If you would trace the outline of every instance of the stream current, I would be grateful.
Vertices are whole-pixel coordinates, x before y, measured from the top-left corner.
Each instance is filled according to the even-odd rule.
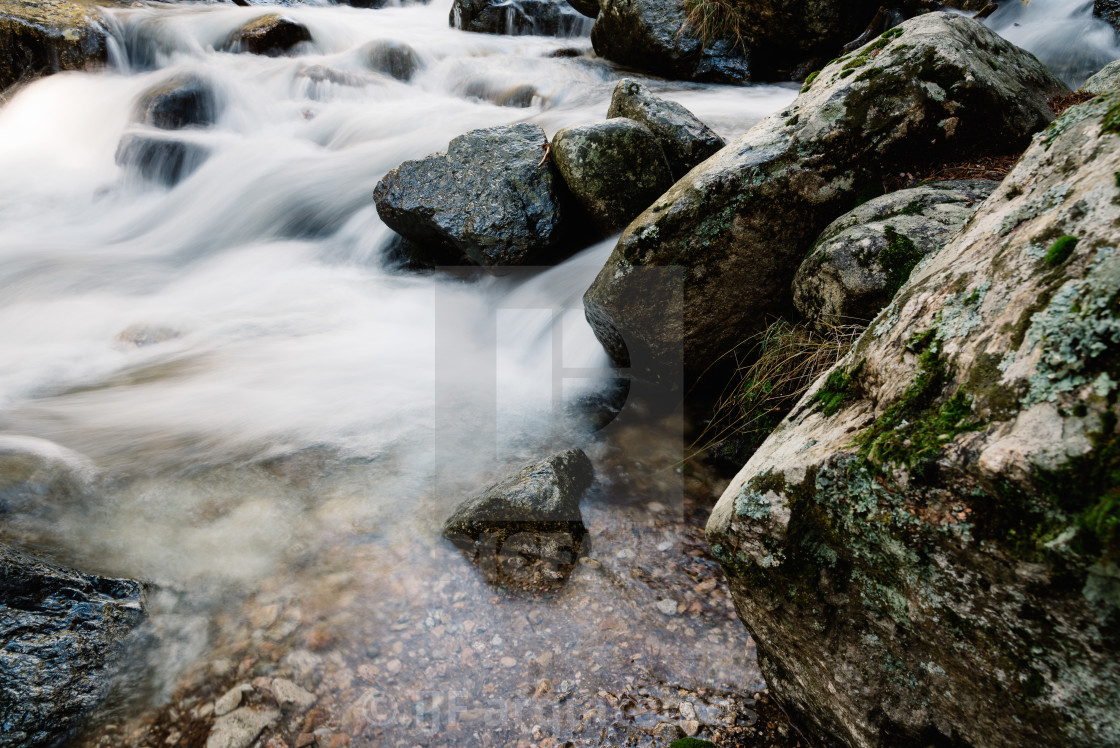
[[[379,8],[301,5],[283,11],[309,28],[314,40],[286,58],[216,52],[231,31],[270,8],[217,5],[142,5],[114,10],[113,64],[105,72],[52,75],[20,90],[0,107],[0,437],[5,445],[51,452],[82,478],[77,496],[4,517],[0,537],[82,568],[154,582],[145,650],[81,742],[85,745],[202,745],[213,721],[213,702],[231,687],[283,676],[315,695],[315,709],[281,717],[267,735],[317,735],[318,745],[544,745],[570,737],[660,743],[659,722],[696,719],[705,735],[750,713],[733,697],[763,688],[749,638],[738,622],[699,528],[723,483],[683,460],[680,414],[593,430],[572,413],[607,386],[603,378],[563,378],[558,370],[606,371],[607,360],[583,318],[581,297],[614,245],[606,240],[554,268],[504,277],[453,277],[397,272],[383,259],[392,234],[377,218],[370,196],[379,177],[402,161],[445,149],[450,139],[470,129],[529,120],[547,131],[603,119],[620,70],[592,54],[588,38],[494,37],[449,29],[444,4]],[[438,534],[443,520],[465,495],[526,461],[568,446],[582,446],[594,460],[600,482],[584,506],[593,549],[562,591],[529,597],[492,588]],[[122,136],[144,132],[134,115],[143,92],[187,73],[211,83],[219,106],[215,125],[182,133],[210,154],[197,170],[171,189],[144,181],[114,160]],[[683,104],[728,139],[794,99],[797,85],[706,86],[647,80],[656,93]],[[410,44],[423,64],[408,84],[370,70],[364,45],[380,38]],[[1016,41],[1026,16],[1000,10],[991,24]],[[528,86],[535,92],[527,107],[498,106],[504,93]],[[1116,42],[1094,25],[1093,51],[1115,56]]]

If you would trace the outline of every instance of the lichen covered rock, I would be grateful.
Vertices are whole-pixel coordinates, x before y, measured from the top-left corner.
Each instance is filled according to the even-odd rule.
[[[1120,223],[1120,92],[1070,109],[1036,138],[1017,166],[953,240],[919,267],[846,358],[817,383],[732,482],[708,522],[707,536],[729,579],[737,610],[754,637],[771,692],[814,731],[848,745],[1098,746],[1120,744],[1120,520],[1120,306],[1120,248],[1115,227]]]
[[[286,53],[299,44],[312,41],[312,35],[306,26],[288,17],[275,13],[271,13],[250,21],[232,33],[223,48],[229,51],[271,56],[278,56]]]
[[[673,183],[668,162],[656,137],[641,124],[627,118],[612,118],[605,122],[565,128],[556,133],[552,142],[552,157],[560,174],[571,192],[603,234],[609,234],[622,228],[647,207]]]
[[[548,163],[541,163],[548,141],[539,125],[521,124],[471,131],[452,140],[447,152],[408,162],[390,171],[377,185],[373,196],[379,216],[388,226],[419,247],[430,247],[441,256],[457,255],[483,266],[521,265],[552,262],[560,236],[561,216],[557,179]]]
[[[659,98],[637,80],[624,77],[615,87],[607,114],[609,118],[626,117],[643,125],[653,133],[664,151],[675,179],[679,179],[690,170],[722,148],[725,144],[724,140],[682,105]]]
[[[107,695],[112,667],[133,630],[146,619],[145,591],[139,582],[89,575],[44,561],[0,545],[0,744],[0,748],[35,748],[57,744],[78,729],[84,717]]]
[[[705,43],[687,26],[684,5],[678,0],[601,0],[599,15],[591,32],[592,43],[597,54],[615,62],[671,78],[726,83],[743,83],[750,79],[750,63],[745,49],[731,39],[720,39]]]
[[[582,497],[593,481],[593,468],[587,456],[580,449],[570,449],[529,465],[464,502],[445,523],[442,534],[461,549],[490,582],[504,581],[545,583],[563,581],[576,561],[587,533],[579,507]]]
[[[1082,83],[1078,90],[1084,92],[1099,95],[1120,87],[1120,59],[1110,63]]]
[[[934,12],[911,20],[812,77],[789,109],[771,116],[690,172],[625,230],[609,260],[584,297],[587,318],[615,362],[625,365],[637,357],[655,378],[660,361],[678,360],[682,348],[690,379],[767,325],[767,317],[789,308],[791,283],[799,263],[823,228],[854,205],[861,190],[877,182],[881,170],[910,167],[917,159],[954,160],[1021,147],[1053,118],[1046,101],[1069,90],[1033,57],[969,18]],[[678,266],[685,272],[683,321],[650,313],[650,309],[666,308],[675,289],[658,288],[643,271],[653,266]]]
[[[449,23],[452,27],[466,31],[495,34],[522,35],[537,35],[571,37],[585,35],[590,29],[593,22],[564,0],[454,0],[449,16]]]
[[[997,186],[998,182],[983,180],[962,180],[936,183],[890,193],[869,201],[837,219],[825,229],[798,270],[793,283],[793,303],[804,319],[820,328],[865,325],[888,303],[920,261],[943,246]]]
[[[104,18],[95,7],[65,0],[4,0],[0,5],[0,91],[36,76],[67,70],[81,70],[99,66],[107,62],[107,26]]]

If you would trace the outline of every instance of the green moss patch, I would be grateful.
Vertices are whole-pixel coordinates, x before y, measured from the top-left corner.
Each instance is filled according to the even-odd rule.
[[[887,293],[893,296],[908,279],[913,269],[924,257],[924,253],[916,247],[910,238],[900,233],[892,226],[888,225],[884,228],[888,245],[878,254],[878,261],[887,277]]]
[[[837,369],[829,374],[824,385],[813,395],[812,402],[821,406],[822,413],[827,416],[833,415],[843,408],[845,404],[853,399],[856,391],[856,377],[863,364],[862,360],[849,370]]]
[[[1065,235],[1057,239],[1049,248],[1045,256],[1045,261],[1052,266],[1056,266],[1065,262],[1073,252],[1079,241],[1077,237]]]

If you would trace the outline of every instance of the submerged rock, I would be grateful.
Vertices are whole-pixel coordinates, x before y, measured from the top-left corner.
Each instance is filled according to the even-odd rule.
[[[0,545],[0,694],[0,748],[35,748],[59,743],[78,729],[84,719],[108,693],[113,664],[122,653],[127,637],[146,618],[144,589],[138,581],[94,576],[44,561]]]
[[[658,378],[683,359],[693,379],[740,343],[763,330],[770,316],[789,309],[793,277],[803,257],[825,226],[854,205],[861,190],[876,183],[882,170],[906,168],[918,161],[959,160],[981,154],[1002,153],[1023,145],[1053,118],[1046,101],[1069,90],[1033,57],[969,18],[933,12],[907,21],[851,56],[842,58],[815,75],[788,109],[771,116],[687,174],[627,228],[605,266],[584,297],[586,312],[594,331],[617,364],[629,365],[632,359],[640,375]],[[650,270],[662,266],[679,267],[683,275],[683,319],[657,310],[676,308],[679,286],[659,281]]]
[[[1115,89],[1120,88],[1120,59],[1110,63],[1085,81],[1078,90],[1089,93],[1099,95]]]
[[[668,162],[655,136],[641,124],[627,118],[614,118],[601,123],[565,128],[555,134],[552,144],[552,157],[560,174],[577,201],[586,210],[601,233],[605,235],[621,229],[646,208],[673,183]]]
[[[1094,0],[1093,9],[1093,14],[1098,17],[1106,21],[1120,32],[1120,0]]]
[[[180,75],[145,92],[141,97],[137,107],[137,122],[158,128],[171,130],[194,126],[209,126],[215,122],[217,115],[217,102],[213,89],[207,81],[196,75]]]
[[[266,708],[242,707],[216,719],[206,743],[206,748],[248,748],[263,730],[279,721],[281,715],[278,710]]]
[[[997,186],[998,182],[986,180],[963,180],[930,184],[887,194],[869,201],[837,219],[825,229],[798,270],[793,282],[793,301],[799,313],[809,322],[823,328],[866,324],[888,303],[920,261],[946,244]]]
[[[107,27],[105,19],[94,6],[63,0],[5,0],[0,5],[0,91],[22,81],[65,70],[81,70],[104,65],[107,61]]]
[[[1120,285],[1119,202],[1120,92],[1070,109],[1038,136],[1012,172],[956,237],[917,270],[844,360],[819,381],[725,490],[706,528],[709,540],[728,577],[738,612],[753,636],[771,693],[818,734],[848,745],[1098,746],[1120,744],[1120,567],[1120,432],[1120,321],[1116,300]]]
[[[637,80],[624,77],[614,88],[607,117],[626,117],[642,124],[654,134],[666,155],[675,180],[684,176],[687,172],[725,146],[724,140],[683,106],[677,103],[659,98]]]
[[[591,27],[591,21],[563,0],[454,0],[449,17],[449,24],[454,28],[466,31],[495,34],[522,35],[536,35],[570,37],[584,35]]]
[[[591,36],[595,51],[601,56],[618,63],[672,78],[725,83],[744,83],[750,78],[749,59],[743,47],[726,38],[705,43],[687,26],[684,5],[678,0],[600,0],[600,13],[592,29]]]
[[[312,42],[312,35],[306,26],[294,20],[272,12],[247,23],[232,33],[224,45],[225,50],[235,52],[245,52],[258,55],[277,56],[284,54],[300,43]]]
[[[391,228],[412,242],[413,247],[438,249],[442,257],[451,250],[477,264],[487,266],[521,265],[552,262],[562,226],[557,180],[548,163],[541,164],[547,142],[543,130],[537,125],[521,124],[471,131],[452,140],[447,152],[407,162],[389,172],[377,185],[373,196],[379,216]]]
[[[477,565],[488,580],[537,584],[561,581],[569,574],[581,551],[587,531],[579,508],[580,500],[593,481],[593,469],[587,456],[580,449],[570,449],[525,467],[460,505],[444,525],[443,534]]]
[[[199,144],[173,138],[131,134],[122,138],[116,153],[117,164],[138,174],[144,179],[170,187],[176,185],[199,168],[209,155],[209,149]]]
[[[366,43],[362,50],[362,54],[371,69],[383,73],[401,81],[409,81],[422,66],[419,56],[410,45],[394,40],[377,40]]]
[[[81,455],[48,441],[32,437],[0,435],[0,516],[12,512],[36,512],[49,508],[43,505],[80,498],[86,493],[94,473],[92,465]]]

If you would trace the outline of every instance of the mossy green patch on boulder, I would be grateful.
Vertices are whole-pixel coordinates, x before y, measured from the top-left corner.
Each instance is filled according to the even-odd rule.
[[[90,69],[107,63],[107,27],[105,19],[94,6],[63,0],[4,0],[0,5],[0,91],[22,81],[27,81],[39,76],[67,70]]]
[[[732,482],[708,520],[708,538],[728,577],[737,610],[754,637],[771,693],[823,738],[849,745],[1095,746],[1120,744],[1120,533],[1120,408],[1120,206],[1114,200],[1120,136],[1103,127],[1120,92],[1067,110],[1057,127],[1037,137],[1010,175],[948,244],[918,267],[848,356],[820,380]],[[1046,261],[1055,237],[1078,237],[1075,252],[1068,241]],[[818,408],[844,394],[843,407]]]

